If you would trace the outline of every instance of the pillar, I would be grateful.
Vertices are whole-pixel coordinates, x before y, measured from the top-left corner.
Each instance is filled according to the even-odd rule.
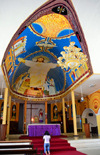
[[[5,88],[4,97],[4,102],[3,113],[3,117],[2,124],[0,124],[0,140],[4,140],[3,141],[6,139],[7,127],[6,121],[7,111],[7,106],[8,92],[8,88]]]
[[[27,101],[25,99],[24,108],[24,135],[26,132],[26,118],[27,106]]]
[[[77,133],[77,128],[76,115],[75,102],[75,97],[73,89],[71,92],[72,99],[72,103],[73,115],[73,120],[74,132],[74,136],[75,136],[79,135]]]
[[[7,105],[8,93],[8,88],[5,88],[4,97],[4,102],[3,115],[3,119],[2,124],[5,125],[6,123],[7,110]]]
[[[84,128],[85,118],[82,118],[82,132],[85,132]]]
[[[62,103],[63,115],[63,121],[64,133],[66,133],[66,121],[65,108],[65,101],[63,97],[62,99]]]
[[[9,96],[9,104],[8,111],[7,124],[7,135],[9,135],[10,123],[10,117],[11,105],[11,96]]]
[[[98,136],[100,136],[100,115],[96,115],[97,122],[98,132]]]
[[[45,124],[47,124],[47,100],[45,103]]]

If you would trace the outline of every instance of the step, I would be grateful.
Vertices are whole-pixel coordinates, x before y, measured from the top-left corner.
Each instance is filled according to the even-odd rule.
[[[50,155],[63,155],[61,154],[66,155],[87,155],[78,151],[72,150],[70,151],[61,151],[51,152]]]
[[[55,146],[70,146],[70,144],[68,143],[56,143],[54,144],[50,144],[50,147]],[[39,147],[43,147],[44,144],[42,143],[40,144],[33,144],[33,146],[38,148]]]
[[[61,146],[57,147],[53,146],[54,147],[50,147],[50,152],[54,152],[62,150],[64,151],[65,149],[65,151],[74,150],[75,152],[76,148],[75,147],[65,146]],[[38,152],[40,152],[44,150],[44,149],[40,147],[41,148],[37,148]],[[35,147],[34,148],[35,150]]]
[[[51,139],[50,142],[53,143],[58,143],[65,142],[65,143],[69,141],[62,139]],[[42,139],[36,139],[32,140],[32,143],[43,143],[45,141]]]

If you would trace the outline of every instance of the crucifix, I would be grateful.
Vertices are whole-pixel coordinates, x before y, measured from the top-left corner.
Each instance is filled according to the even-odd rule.
[[[32,120],[32,110],[34,109],[35,110],[39,108],[32,108],[32,104],[31,102],[31,107],[26,109],[30,109],[30,125],[32,123],[31,118]]]

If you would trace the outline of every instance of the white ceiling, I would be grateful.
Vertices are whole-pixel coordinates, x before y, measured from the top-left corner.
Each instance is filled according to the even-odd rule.
[[[90,77],[83,83],[78,87],[75,89],[75,92],[76,94],[81,92],[82,89],[82,93],[85,95],[83,96],[91,94],[96,91],[100,89],[100,75],[97,75],[95,74]]]
[[[88,95],[89,95],[100,89],[100,75],[98,74],[94,74],[86,80],[74,90],[75,95],[75,99],[80,100],[82,96],[85,97]],[[69,93],[65,98],[66,101],[71,100],[71,93]]]

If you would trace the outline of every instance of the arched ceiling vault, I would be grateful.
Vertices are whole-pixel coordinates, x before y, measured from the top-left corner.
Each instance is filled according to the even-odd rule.
[[[32,14],[26,21],[22,24],[14,35],[5,52],[2,63],[2,67],[4,74],[6,82],[12,95],[18,98],[36,101],[41,101],[57,99],[64,97],[68,92],[92,74],[92,70],[89,55],[87,46],[82,29],[81,28],[77,15],[74,9],[73,5],[70,0],[49,0]]]

